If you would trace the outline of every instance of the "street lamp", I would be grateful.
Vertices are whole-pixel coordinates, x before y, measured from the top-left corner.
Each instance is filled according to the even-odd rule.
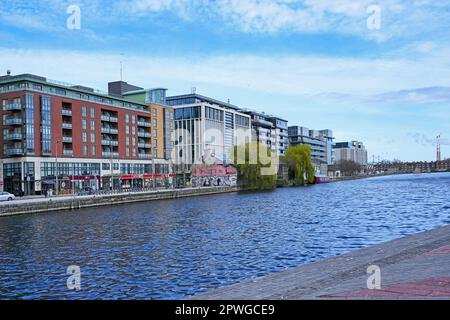
[[[55,171],[56,179],[56,188],[55,193],[57,197],[59,194],[59,181],[58,158],[58,145],[60,142],[60,140],[56,140],[55,144],[56,144],[56,163]]]

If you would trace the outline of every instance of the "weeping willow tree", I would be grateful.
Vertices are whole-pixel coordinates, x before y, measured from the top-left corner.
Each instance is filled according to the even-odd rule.
[[[267,146],[253,142],[233,147],[231,158],[238,172],[238,180],[241,187],[246,190],[271,190],[276,188],[277,168],[275,159],[272,155],[271,151]]]
[[[298,146],[289,147],[286,152],[282,160],[286,161],[289,167],[289,177],[292,184],[299,186],[314,183],[315,171],[311,159],[311,149],[310,145],[296,145]]]

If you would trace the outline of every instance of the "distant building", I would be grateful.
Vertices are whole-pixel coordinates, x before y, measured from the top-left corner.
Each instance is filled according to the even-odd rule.
[[[335,162],[337,163],[342,160],[348,160],[353,161],[361,165],[368,165],[368,153],[363,143],[364,142],[352,141],[350,142],[339,142],[335,144],[333,148],[334,158]]]
[[[182,175],[184,179],[189,179],[192,169],[192,165],[204,163],[208,160],[215,159],[218,164],[226,164],[231,162],[230,155],[231,149],[235,146],[243,144],[251,141],[251,117],[240,111],[240,108],[231,104],[197,94],[193,93],[191,94],[168,97],[166,99],[166,104],[174,108],[175,135],[174,140],[174,158],[175,170],[181,184],[187,181],[180,181]]]
[[[284,156],[287,149],[289,145],[288,132],[288,121],[278,117],[270,116],[270,120],[274,124],[276,149],[279,156]]]
[[[325,130],[311,130],[307,128],[298,126],[289,126],[288,131],[289,143],[291,146],[302,145],[306,144],[311,146],[311,157],[314,163],[318,165],[323,164],[327,165],[332,163],[332,151],[333,135],[332,130],[327,129]]]

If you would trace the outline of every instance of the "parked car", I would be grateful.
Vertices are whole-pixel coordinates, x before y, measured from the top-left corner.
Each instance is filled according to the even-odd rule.
[[[11,201],[15,199],[15,195],[12,194],[7,192],[0,192],[0,201]]]

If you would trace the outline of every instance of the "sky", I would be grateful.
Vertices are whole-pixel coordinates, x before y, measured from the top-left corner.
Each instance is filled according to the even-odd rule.
[[[432,161],[436,159],[436,136],[440,134],[444,158],[450,158],[450,0],[433,1],[429,0],[231,0],[43,0],[39,1],[0,0],[0,74],[5,74],[8,68],[13,74],[32,73],[52,79],[89,86],[106,91],[108,82],[120,80],[120,64],[122,60],[124,81],[147,88],[166,87],[169,95],[185,94],[195,87],[198,93],[248,108],[276,115],[289,120],[289,125],[299,125],[314,129],[332,128],[336,141],[360,140],[366,144],[370,160]]]

